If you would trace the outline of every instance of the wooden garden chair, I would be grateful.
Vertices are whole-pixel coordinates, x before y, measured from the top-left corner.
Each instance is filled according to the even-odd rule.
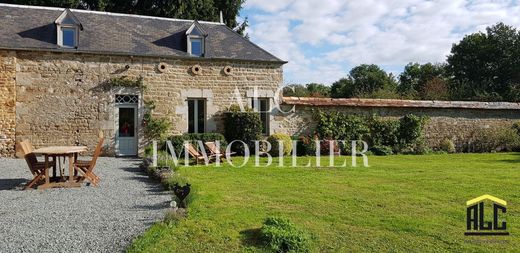
[[[213,155],[220,158],[220,161],[223,161],[224,157],[225,159],[227,154],[224,152],[220,152],[222,151],[218,149],[215,143],[216,142],[205,142],[204,144],[209,151],[210,151],[211,155]],[[237,154],[236,153],[236,152],[230,152],[229,155]]]
[[[205,159],[204,155],[199,152],[191,143],[187,143],[189,144],[186,144],[185,148],[191,156],[195,159],[197,165],[200,162],[198,161],[203,161],[205,164]],[[209,163],[214,162],[216,159],[216,155],[210,154],[207,157],[209,161]]]
[[[87,179],[95,186],[98,186],[100,179],[93,171],[95,167],[97,160],[101,153],[104,140],[105,139],[101,136],[95,150],[91,161],[84,161],[78,160],[74,162],[74,166],[76,171],[77,171],[82,175],[78,181],[80,183]]]
[[[38,162],[38,161],[35,154],[33,153],[32,153],[31,147],[33,146],[24,141],[23,140],[20,144],[20,145],[24,154],[24,157],[28,166],[30,170],[33,175],[33,179],[24,187],[24,190],[31,188],[32,186],[41,180],[45,179],[45,163],[43,162]],[[53,163],[48,163],[51,164]]]

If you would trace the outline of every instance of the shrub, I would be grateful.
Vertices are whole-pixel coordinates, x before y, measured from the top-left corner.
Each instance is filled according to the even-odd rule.
[[[395,147],[399,144],[400,132],[400,120],[384,119],[380,117],[373,116],[370,121],[369,125],[370,129],[370,138],[369,145],[374,146],[382,146]]]
[[[401,141],[401,144],[413,144],[421,138],[424,125],[425,125],[427,118],[410,114],[409,114],[399,119],[399,137]]]
[[[288,220],[284,218],[274,217],[268,217],[264,223],[261,229],[261,234],[262,238],[266,245],[269,249],[275,252],[310,252],[310,236],[306,233],[298,228],[292,223]]]
[[[322,139],[351,140],[362,140],[369,131],[366,117],[361,116],[357,115],[345,114],[338,112],[326,112],[318,111],[317,116],[317,122],[316,133],[318,137]]]
[[[423,138],[419,138],[412,143],[405,144],[401,146],[400,152],[404,154],[408,154],[421,155],[431,153],[432,151]]]
[[[225,138],[230,142],[235,140],[239,140],[244,141],[251,151],[254,151],[254,141],[259,139],[262,134],[262,124],[259,113],[252,111],[249,107],[245,112],[241,112],[238,105],[234,105],[229,108],[229,111],[225,115],[224,123],[225,125]],[[235,142],[232,147],[233,151],[239,154],[244,154],[244,148],[240,142]]]
[[[454,153],[456,152],[456,148],[454,142],[452,140],[448,139],[443,139],[445,140],[442,140],[439,146],[440,150],[449,153]]]
[[[471,140],[470,144],[469,151],[474,152],[487,152],[510,151],[517,150],[520,146],[520,137],[515,129],[504,127],[499,128],[494,128],[478,129],[474,131]]]
[[[339,146],[337,141],[333,140],[322,140],[320,143],[320,153],[324,155],[328,155],[330,154],[330,150],[331,144],[333,149],[333,154],[336,154],[340,152]]]
[[[391,147],[385,146],[374,146],[370,148],[371,153],[375,155],[380,156],[392,155],[393,153],[393,151]]]
[[[293,137],[294,140],[298,140],[296,148],[297,148],[297,156],[299,156],[314,155],[316,151],[316,145],[313,137],[304,135],[297,137]]]
[[[512,127],[520,137],[520,121],[517,122],[515,122]]]
[[[279,145],[279,141],[281,141],[283,146],[283,155],[285,156],[290,155],[293,148],[292,141],[290,137],[288,135],[280,133],[275,133],[277,134],[273,134],[267,138],[267,140],[271,145],[271,150],[268,152],[273,156],[279,156],[280,149]]]

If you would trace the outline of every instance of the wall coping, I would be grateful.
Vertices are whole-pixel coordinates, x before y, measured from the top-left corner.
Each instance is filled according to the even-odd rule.
[[[520,103],[504,102],[488,102],[466,101],[448,101],[426,100],[411,100],[389,99],[376,99],[354,98],[325,98],[303,97],[283,97],[283,104],[290,105],[324,106],[335,106],[358,107],[384,107],[407,108],[438,108],[461,109],[478,109],[501,110],[520,110]]]

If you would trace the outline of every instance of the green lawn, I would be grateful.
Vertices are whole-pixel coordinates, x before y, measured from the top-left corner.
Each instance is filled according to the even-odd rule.
[[[132,244],[130,252],[260,252],[265,251],[256,239],[260,227],[265,218],[272,215],[287,217],[298,226],[310,232],[313,238],[313,252],[402,252],[519,251],[520,244],[520,153],[501,153],[496,154],[472,154],[370,157],[370,167],[324,168],[301,168],[281,167],[256,168],[248,166],[242,168],[222,167],[184,167],[179,170],[197,189],[196,198],[189,208],[189,218],[175,225],[156,224]],[[498,237],[465,237],[465,201],[484,194],[490,194],[508,201],[507,219],[510,236]],[[298,162],[303,163],[310,158],[301,158]],[[328,160],[323,158],[322,165],[327,164]]]

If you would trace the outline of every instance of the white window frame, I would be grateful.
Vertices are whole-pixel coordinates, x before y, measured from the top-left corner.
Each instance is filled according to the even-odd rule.
[[[189,98],[186,100],[188,104],[188,127],[187,132],[190,133],[189,130],[189,120],[190,116],[189,111],[189,101],[194,101],[193,103],[194,107],[193,114],[192,116],[194,120],[194,128],[192,133],[204,133],[206,132],[207,124],[207,100],[204,98]],[[201,132],[198,128],[199,126],[199,122],[198,113],[199,115],[198,101],[203,101],[204,103],[203,113],[204,117],[204,130],[203,128]]]
[[[77,48],[79,44],[79,36],[80,30],[83,30],[82,24],[80,22],[75,16],[69,9],[65,9],[55,21],[56,26],[57,40],[57,45],[63,48]],[[67,45],[63,45],[63,29],[70,29],[74,30],[74,44],[72,47]],[[72,20],[72,24],[67,22],[68,23],[63,23],[67,18],[71,20]]]
[[[193,35],[188,35],[187,40],[188,41],[187,50],[190,55],[199,57],[203,57],[205,52],[204,38],[203,36]],[[192,40],[200,40],[201,44],[201,55],[196,55],[192,53]]]
[[[65,48],[76,48],[78,47],[79,37],[79,30],[78,26],[72,25],[57,25],[58,35],[57,41],[59,46]],[[74,30],[74,44],[72,47],[67,45],[64,45],[63,42],[63,29],[70,29]]]

